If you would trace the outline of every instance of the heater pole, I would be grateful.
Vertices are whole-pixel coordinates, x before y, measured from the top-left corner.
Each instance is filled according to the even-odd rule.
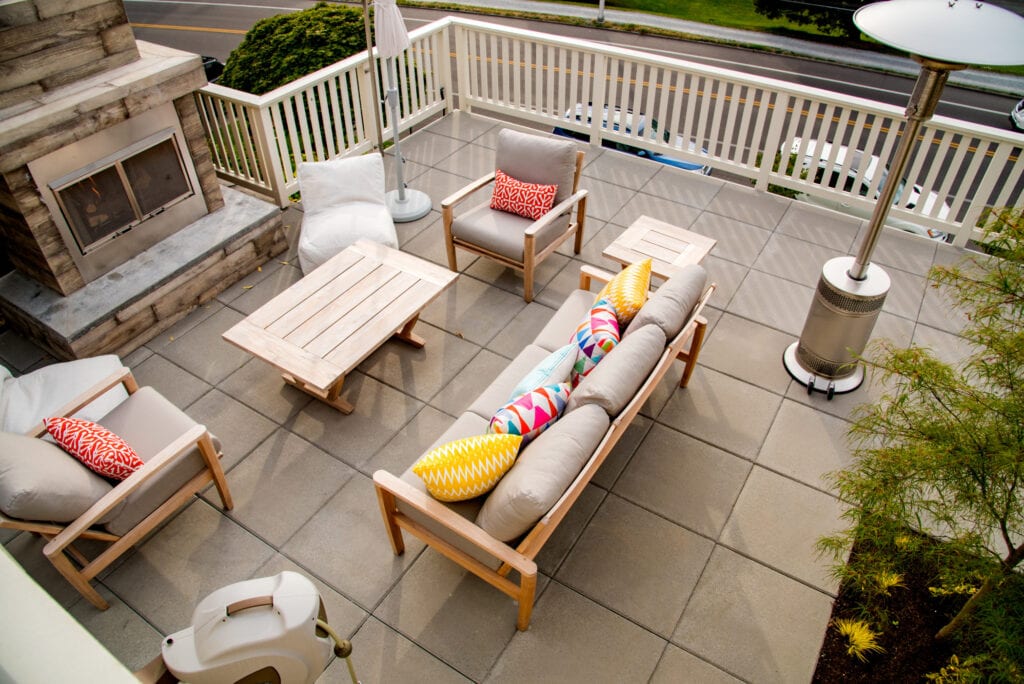
[[[851,279],[858,281],[864,280],[874,250],[900,185],[900,181],[917,139],[921,127],[933,114],[950,71],[964,68],[964,65],[942,63],[915,56],[922,67],[906,110],[906,121],[897,147],[889,164],[888,174],[874,208],[867,232],[848,274]]]

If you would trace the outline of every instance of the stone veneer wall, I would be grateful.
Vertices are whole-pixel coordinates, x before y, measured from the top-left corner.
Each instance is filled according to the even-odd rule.
[[[90,75],[127,64],[139,58],[138,49],[121,0],[8,0],[0,3],[0,109],[24,101],[42,93],[77,81]]]
[[[179,116],[188,149],[192,157],[208,211],[213,211],[224,205],[193,91],[207,83],[198,57],[194,69],[141,93],[128,93],[122,98],[88,112],[73,120],[57,122],[35,141],[0,148],[0,235],[17,249],[8,248],[9,258],[15,268],[62,294],[70,294],[85,284],[27,168],[29,162],[49,152],[86,137],[171,100]]]
[[[0,313],[13,328],[37,341],[60,359],[83,358],[105,353],[127,354],[173,325],[196,307],[208,301],[270,259],[287,250],[289,244],[280,208],[235,189],[222,189],[230,199],[222,209],[212,213],[96,281],[67,297],[55,294],[16,271],[0,278]],[[170,264],[170,254],[185,259],[185,265],[176,268]],[[128,301],[125,305],[112,306],[111,301]],[[141,281],[157,272],[152,283]]]

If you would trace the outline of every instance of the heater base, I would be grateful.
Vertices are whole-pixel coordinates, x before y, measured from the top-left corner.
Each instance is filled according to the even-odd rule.
[[[827,399],[831,400],[835,394],[841,394],[854,391],[862,384],[864,377],[864,368],[859,364],[851,375],[837,379],[830,379],[816,374],[803,368],[798,361],[796,352],[799,342],[794,342],[783,353],[783,363],[789,375],[802,386],[806,387],[809,394],[815,391],[826,394]]]
[[[406,188],[405,193],[405,201],[400,200],[398,189],[386,193],[386,204],[392,216],[393,221],[401,223],[414,221],[421,218],[429,213],[432,207],[431,198],[424,192]]]

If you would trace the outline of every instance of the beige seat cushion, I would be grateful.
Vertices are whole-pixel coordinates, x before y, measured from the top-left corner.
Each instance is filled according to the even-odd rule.
[[[634,396],[648,376],[665,350],[667,342],[665,335],[659,327],[653,324],[644,326],[621,342],[599,362],[595,368],[585,377],[570,395],[562,420],[582,405],[595,404],[599,406],[612,418],[618,415]]]
[[[158,452],[197,423],[151,387],[143,387],[98,422],[119,436],[132,447],[144,462],[151,460]],[[144,484],[127,498],[125,507],[106,526],[111,533],[123,535],[203,469],[205,464],[196,447]]]
[[[457,238],[518,262],[524,261],[525,232],[532,224],[533,220],[511,213],[490,209],[489,198],[487,203],[481,204],[457,215],[452,221],[452,235]],[[567,229],[570,218],[569,214],[565,214],[541,230],[535,237],[535,252],[542,251]]]
[[[568,294],[565,300],[541,331],[535,338],[533,343],[551,352],[574,340],[573,335],[584,316],[593,306],[595,302],[595,293],[585,290],[578,289]]]
[[[707,277],[705,269],[701,265],[690,264],[663,284],[647,301],[630,324],[622,338],[628,338],[632,331],[638,330],[651,322],[663,330],[667,339],[672,339],[679,333],[705,288]]]
[[[51,442],[14,433],[0,432],[0,509],[6,516],[28,521],[66,523],[75,520],[112,489],[112,484],[89,469],[76,459]],[[116,514],[121,509],[116,509],[111,515]]]
[[[540,435],[521,452],[516,462],[487,497],[476,519],[477,525],[499,540],[509,541],[517,538],[526,532],[558,501],[591,456],[606,433],[610,422],[605,412],[597,405],[588,405],[562,417],[551,427]]]
[[[538,346],[532,344],[526,346],[477,397],[467,409],[489,422],[499,408],[508,403],[510,395],[518,383],[522,379],[543,360],[548,356],[550,352]]]

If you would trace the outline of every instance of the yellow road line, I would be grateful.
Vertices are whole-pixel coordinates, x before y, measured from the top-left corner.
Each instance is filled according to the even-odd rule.
[[[226,29],[191,26],[169,25],[140,23],[131,23],[131,26],[135,28],[158,29],[183,31],[202,32],[244,35],[248,31],[237,29]]]

